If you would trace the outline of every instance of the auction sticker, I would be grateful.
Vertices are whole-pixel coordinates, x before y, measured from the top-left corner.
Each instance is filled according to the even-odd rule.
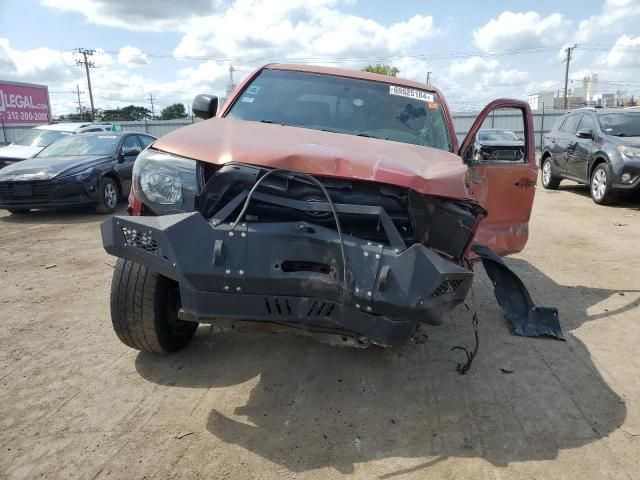
[[[421,90],[391,85],[389,93],[392,95],[403,96],[403,97],[412,98],[425,101],[426,102],[434,102],[434,95],[430,93]]]

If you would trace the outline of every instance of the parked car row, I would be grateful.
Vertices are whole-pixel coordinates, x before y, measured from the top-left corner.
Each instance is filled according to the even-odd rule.
[[[75,131],[67,129],[49,129],[58,125],[34,128],[21,138],[32,139],[30,148],[39,150],[30,158],[19,161],[15,160],[0,170],[0,208],[15,214],[26,213],[33,209],[90,205],[94,205],[99,213],[111,213],[116,209],[119,199],[129,194],[133,164],[136,158],[155,138],[146,134],[131,132],[110,132],[107,125],[90,124],[78,127]],[[75,124],[61,124],[66,128]],[[39,147],[50,140],[47,146]]]

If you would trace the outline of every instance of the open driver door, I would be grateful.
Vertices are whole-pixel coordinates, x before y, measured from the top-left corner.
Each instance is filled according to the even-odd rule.
[[[533,120],[529,105],[523,101],[508,99],[498,99],[487,105],[476,119],[459,149],[459,154],[468,165],[468,186],[473,197],[487,210],[488,214],[482,221],[476,233],[474,241],[486,245],[501,256],[519,252],[524,248],[528,238],[528,226],[533,204],[538,170],[536,165]]]

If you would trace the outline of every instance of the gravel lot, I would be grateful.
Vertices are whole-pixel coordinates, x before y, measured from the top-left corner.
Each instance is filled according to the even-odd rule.
[[[98,225],[105,219],[89,211],[37,212],[22,217],[0,212],[0,478],[338,478],[347,473],[360,478],[400,479],[417,478],[529,479],[534,478],[640,478],[640,258],[637,253],[640,236],[640,202],[597,208],[583,187],[565,186],[555,193],[538,189],[527,249],[509,260],[540,304],[558,307],[568,342],[510,336],[483,270],[478,268],[475,299],[479,310],[481,349],[470,373],[460,377],[455,368],[461,354],[449,351],[452,345],[473,343],[469,314],[461,309],[454,311],[447,325],[429,330],[426,343],[393,350],[374,348],[359,350],[325,346],[308,338],[288,335],[216,333],[202,326],[188,348],[168,358],[139,353],[120,344],[112,330],[107,304],[114,259],[102,251]]]

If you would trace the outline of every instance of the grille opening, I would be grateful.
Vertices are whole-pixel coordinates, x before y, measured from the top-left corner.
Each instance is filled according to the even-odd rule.
[[[316,262],[304,261],[287,260],[282,262],[281,267],[282,271],[287,273],[292,272],[298,272],[303,271],[310,272],[319,273],[327,275],[333,275],[333,270],[326,264]]]
[[[454,293],[464,282],[464,279],[459,279],[455,280],[444,280],[436,289],[431,295],[431,297],[437,297],[443,295]]]
[[[290,303],[288,298],[273,298],[265,297],[264,300],[265,304],[265,308],[268,315],[292,315],[293,311]]]
[[[151,234],[145,233],[129,227],[122,227],[122,231],[126,244],[129,246],[137,248],[162,258],[167,259],[167,257],[154,239]]]
[[[265,306],[268,314],[270,315],[272,312],[271,306],[269,301],[270,300],[266,298],[264,299],[265,303]]]

